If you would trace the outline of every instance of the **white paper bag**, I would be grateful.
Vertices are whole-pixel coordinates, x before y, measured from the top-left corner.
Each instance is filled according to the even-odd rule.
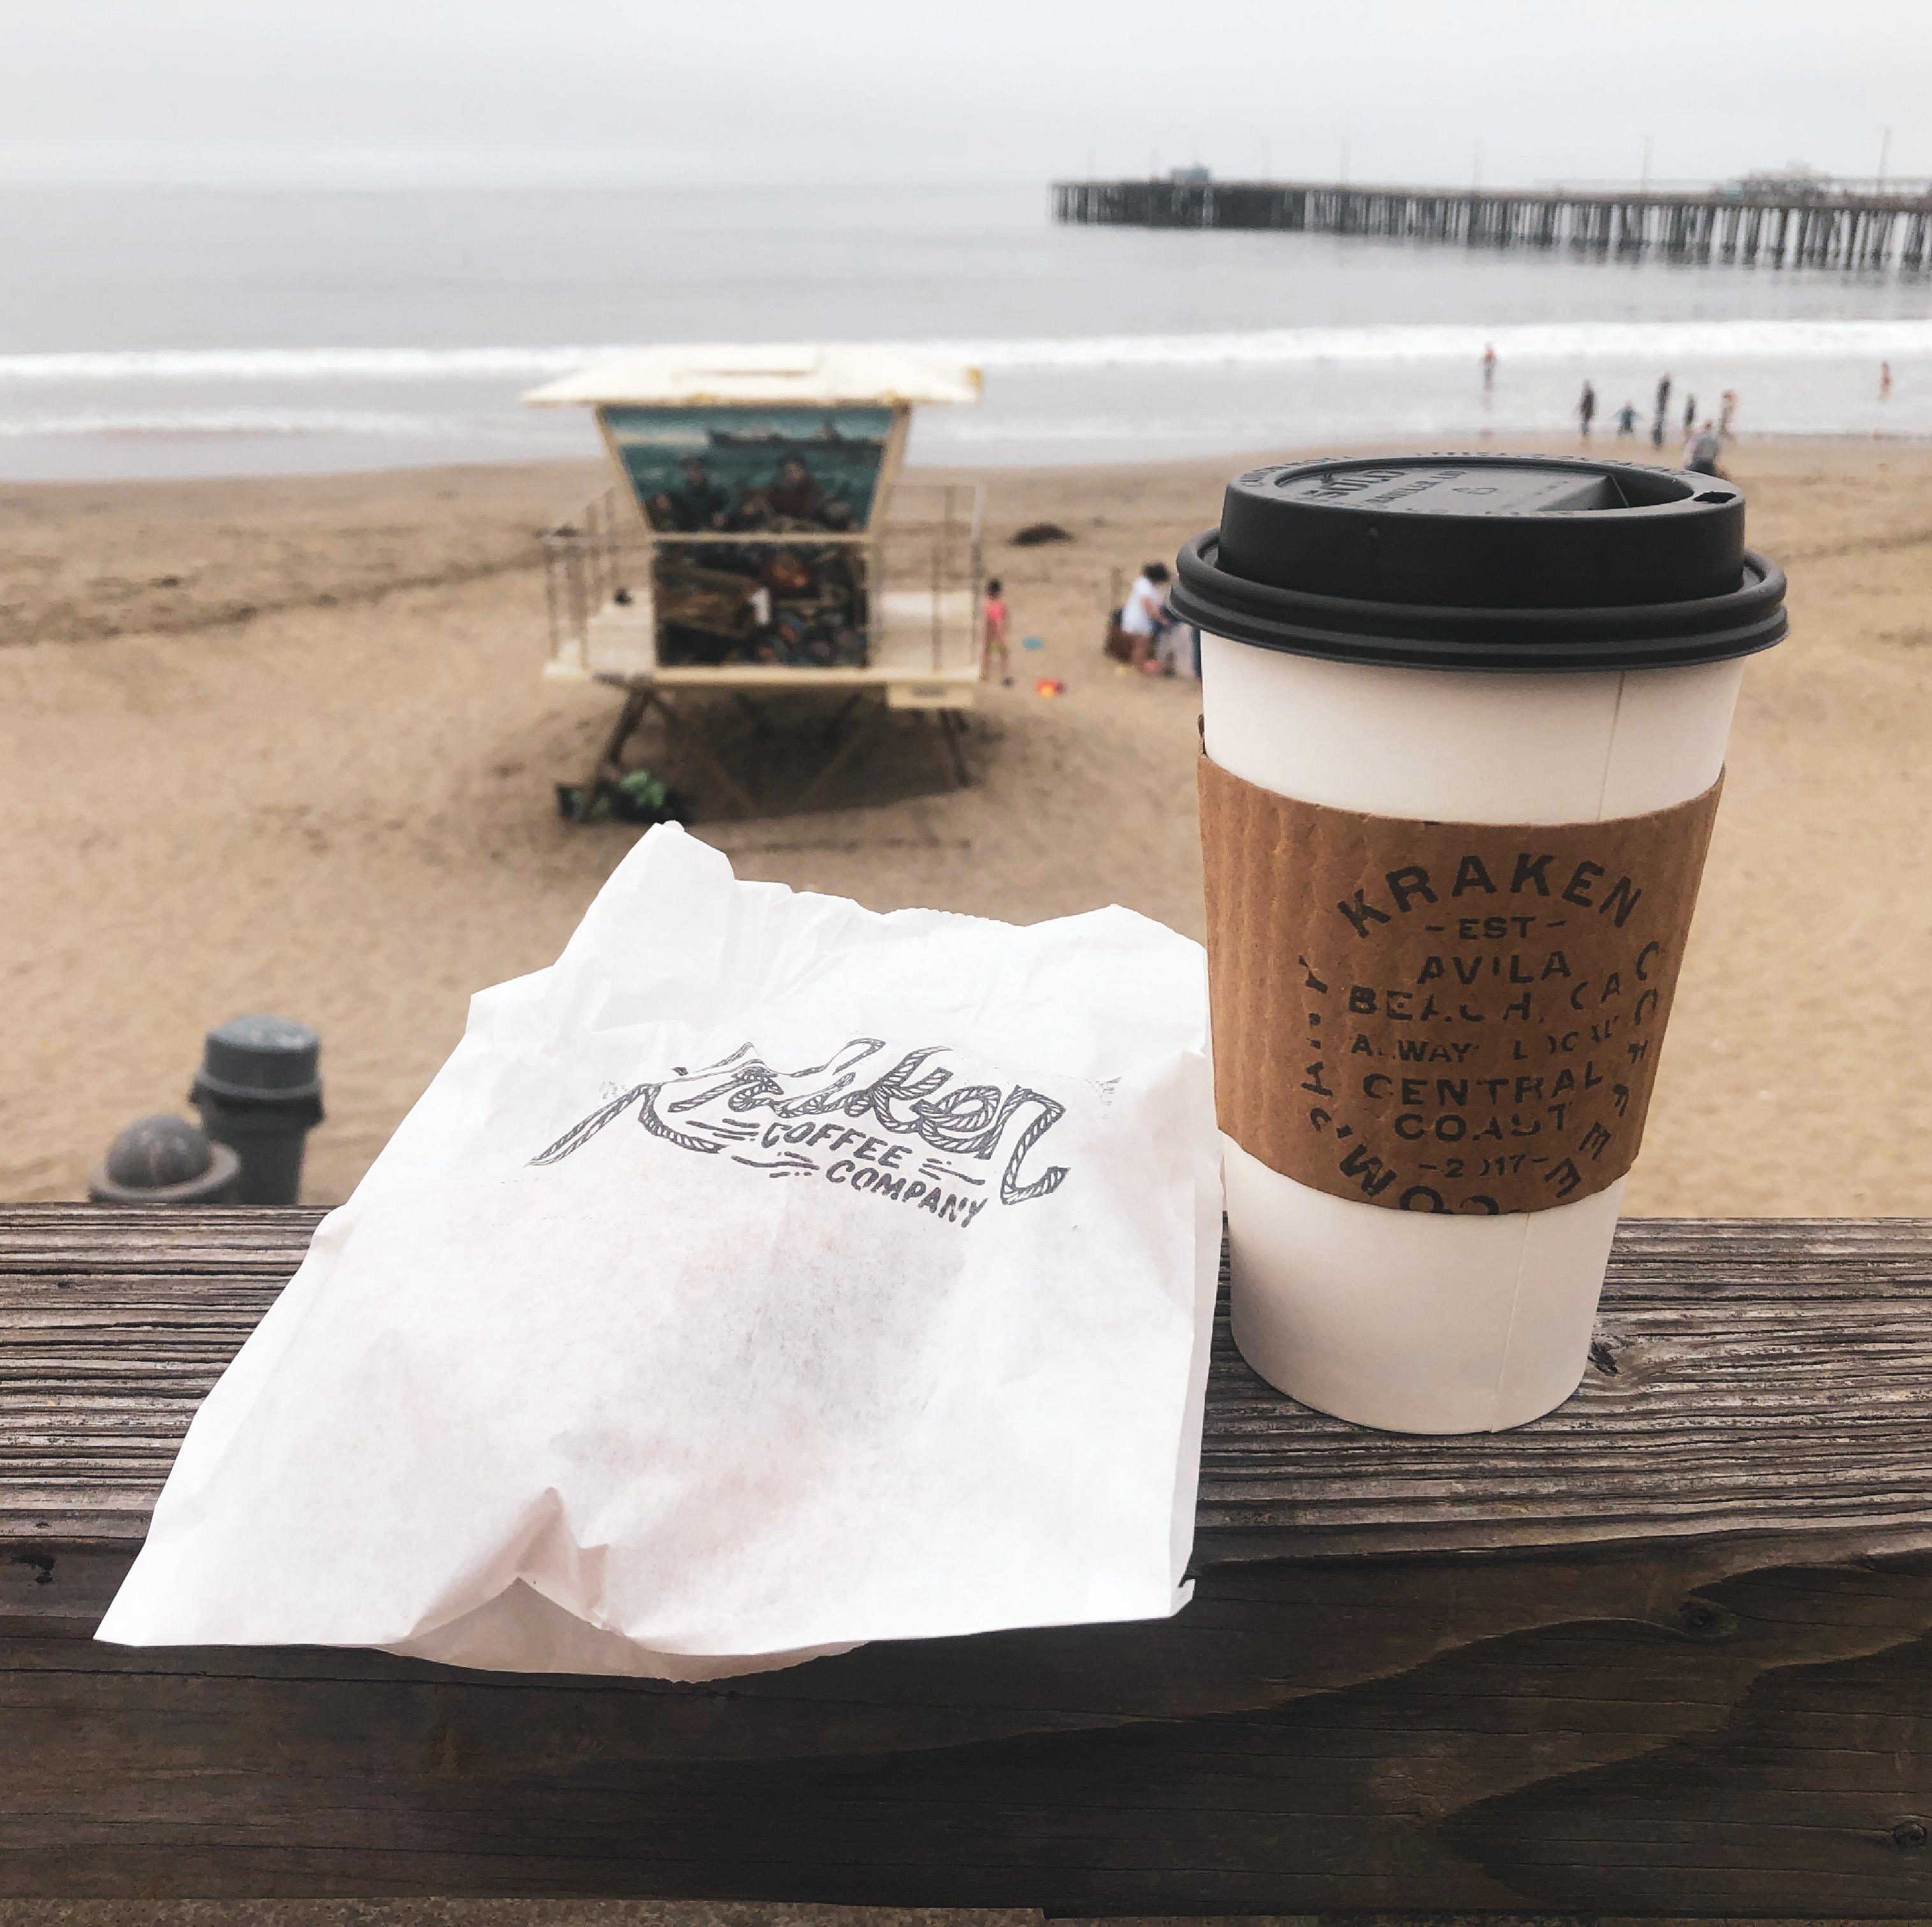
[[[466,1666],[698,1679],[773,1666],[868,1640],[1168,1615],[1184,1603],[1220,1223],[1201,948],[1118,908],[1024,929],[934,912],[874,915],[850,902],[734,881],[725,858],[672,827],[644,838],[604,887],[555,967],[477,996],[465,1037],[198,1413],[100,1638],[125,1645],[296,1643],[386,1647]]]

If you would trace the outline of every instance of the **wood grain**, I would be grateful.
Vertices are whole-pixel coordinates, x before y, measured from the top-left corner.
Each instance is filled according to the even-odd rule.
[[[1218,1321],[1204,1443],[1196,1556],[1202,1567],[1240,1559],[1499,1549],[1723,1533],[1850,1533],[1863,1548],[1932,1547],[1932,1484],[1925,1443],[1932,1403],[1932,1225],[1923,1221],[1628,1222],[1618,1232],[1592,1364],[1578,1397],[1545,1420],[1509,1433],[1431,1439],[1376,1433],[1312,1413],[1282,1397],[1249,1370]],[[319,1213],[263,1211],[146,1211],[53,1205],[0,1207],[0,1533],[136,1541],[192,1410],[298,1262]]]
[[[349,1650],[109,1649],[91,1640],[192,1406],[302,1255],[313,1214],[128,1214],[48,1207],[0,1210],[0,1894],[79,1897],[600,1894],[1046,1909],[1068,1915],[1563,1911],[1600,1914],[1932,1915],[1932,1227],[1916,1223],[1632,1224],[1621,1235],[1601,1331],[1604,1366],[1562,1413],[1502,1439],[1409,1439],[1364,1433],[1296,1410],[1249,1375],[1221,1334],[1211,1390],[1193,1604],[1172,1621],[878,1646],[787,1671],[706,1686],[477,1674]]]

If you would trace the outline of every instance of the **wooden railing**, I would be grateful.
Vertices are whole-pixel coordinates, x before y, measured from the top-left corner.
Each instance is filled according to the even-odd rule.
[[[1932,1897],[1932,1223],[1637,1221],[1622,1229],[1585,1385],[1558,1413],[1510,1434],[1425,1439],[1366,1433],[1298,1409],[1253,1377],[1218,1330],[1203,1455],[1192,1604],[1172,1620],[872,1646],[786,1671],[701,1685],[465,1673],[351,1649],[122,1650],[92,1641],[194,1407],[300,1259],[315,1213],[0,1207],[0,1895],[627,1895],[1045,1909],[1057,1914],[1470,1913],[1926,1917]]]

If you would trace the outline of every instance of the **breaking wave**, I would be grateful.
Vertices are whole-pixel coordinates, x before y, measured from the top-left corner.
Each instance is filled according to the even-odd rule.
[[[1932,321],[1740,320],[1445,326],[1408,324],[1336,328],[1298,328],[1232,333],[924,344],[928,351],[956,353],[989,369],[1292,365],[1325,362],[1382,363],[1475,361],[1491,345],[1502,362],[1572,362],[1586,359],[1833,359],[1932,355]]]
[[[0,417],[0,438],[83,437],[138,439],[146,437],[276,437],[332,434],[398,440],[448,436],[454,431],[472,438],[518,440],[528,438],[514,417],[508,423],[464,417],[350,409],[252,409],[242,408],[112,412],[83,411],[62,414]]]
[[[134,381],[232,382],[489,380],[548,379],[627,351],[620,348],[564,347],[545,348],[350,348],[102,350],[0,354],[0,381],[83,384]]]
[[[1273,366],[1334,362],[1358,364],[1472,361],[1491,344],[1504,362],[1570,362],[1588,359],[1829,360],[1932,356],[1932,320],[1788,320],[1316,327],[1192,334],[926,341],[892,345],[968,361],[987,370],[1067,370],[1118,368]],[[610,346],[169,350],[0,353],[0,383],[86,384],[123,382],[535,381],[554,378],[627,351]]]

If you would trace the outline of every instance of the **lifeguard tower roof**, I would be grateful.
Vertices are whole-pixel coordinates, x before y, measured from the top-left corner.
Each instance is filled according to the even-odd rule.
[[[980,389],[980,371],[970,365],[892,347],[858,344],[670,344],[641,349],[537,388],[522,398],[534,405],[658,406],[781,404],[902,405],[977,402]]]

